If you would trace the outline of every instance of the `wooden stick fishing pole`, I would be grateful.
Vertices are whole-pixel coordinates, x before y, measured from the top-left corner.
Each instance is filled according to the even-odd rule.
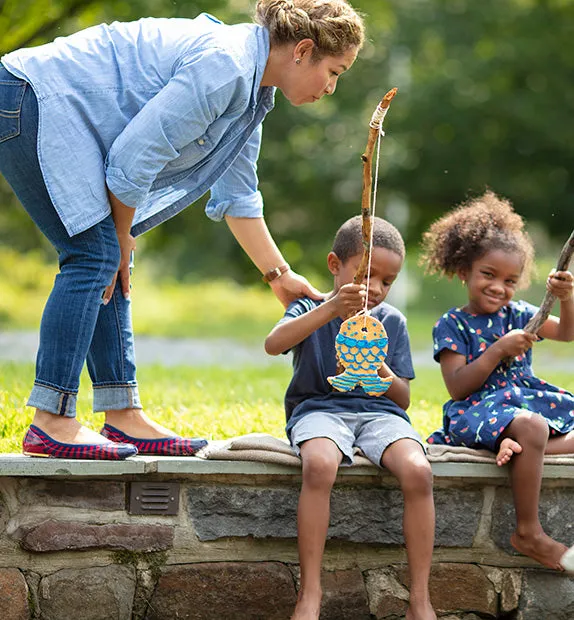
[[[358,284],[362,283],[365,277],[369,259],[371,236],[371,218],[373,214],[371,204],[372,178],[372,160],[373,152],[378,135],[381,130],[383,120],[388,110],[392,100],[398,90],[396,87],[387,92],[377,107],[371,119],[366,149],[362,156],[363,166],[362,201],[361,205],[362,221],[362,232],[363,254],[361,261],[354,277],[354,283]]]
[[[543,301],[538,310],[525,326],[524,331],[531,333],[537,333],[547,319],[557,298],[548,291],[546,291]],[[564,245],[560,254],[557,264],[556,271],[564,271],[568,269],[574,249],[574,230],[567,241]]]

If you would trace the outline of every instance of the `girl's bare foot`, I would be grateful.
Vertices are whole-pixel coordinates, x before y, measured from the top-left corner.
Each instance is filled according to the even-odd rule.
[[[564,570],[560,563],[560,559],[567,550],[566,546],[556,541],[541,530],[540,533],[529,536],[521,536],[516,532],[512,535],[510,540],[513,547],[521,553],[537,561],[548,568],[559,570]]]
[[[321,594],[317,595],[307,595],[303,596],[299,595],[295,610],[290,620],[319,620],[320,614],[321,598]]]
[[[498,452],[496,456],[496,465],[501,466],[508,463],[513,455],[522,452],[522,448],[519,443],[512,439],[507,437],[501,441]]]
[[[432,607],[429,599],[420,604],[415,601],[411,600],[405,616],[405,620],[437,620],[437,616]]]

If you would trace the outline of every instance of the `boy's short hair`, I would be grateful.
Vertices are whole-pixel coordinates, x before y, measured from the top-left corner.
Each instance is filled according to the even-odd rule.
[[[362,253],[363,249],[362,238],[362,216],[356,216],[346,221],[339,229],[336,234],[333,244],[332,250],[344,264],[350,258]],[[405,255],[405,247],[403,239],[398,229],[389,222],[379,217],[374,217],[372,220],[373,236],[373,247],[380,247],[394,252],[404,260]]]

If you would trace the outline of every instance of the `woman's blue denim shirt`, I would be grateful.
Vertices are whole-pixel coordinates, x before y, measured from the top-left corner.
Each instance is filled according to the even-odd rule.
[[[211,196],[206,207],[207,216],[219,222],[226,215],[238,217],[261,217],[264,209],[256,172],[261,139],[262,121],[273,106],[275,88],[260,86],[269,53],[269,36],[267,30],[255,24],[226,25],[206,13],[194,19],[145,18],[135,22],[98,25],[39,47],[16,50],[1,59],[8,71],[30,83],[39,102],[38,154],[47,189],[69,235],[75,235],[98,223],[111,212],[105,185],[125,204],[136,208],[132,233],[138,235],[175,215],[211,189]]]

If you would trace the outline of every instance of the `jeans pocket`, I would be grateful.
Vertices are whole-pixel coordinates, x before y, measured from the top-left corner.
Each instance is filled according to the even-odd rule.
[[[11,138],[18,136],[20,133],[20,119],[23,99],[27,83],[21,79],[14,78],[14,80],[0,80],[0,143]]]

